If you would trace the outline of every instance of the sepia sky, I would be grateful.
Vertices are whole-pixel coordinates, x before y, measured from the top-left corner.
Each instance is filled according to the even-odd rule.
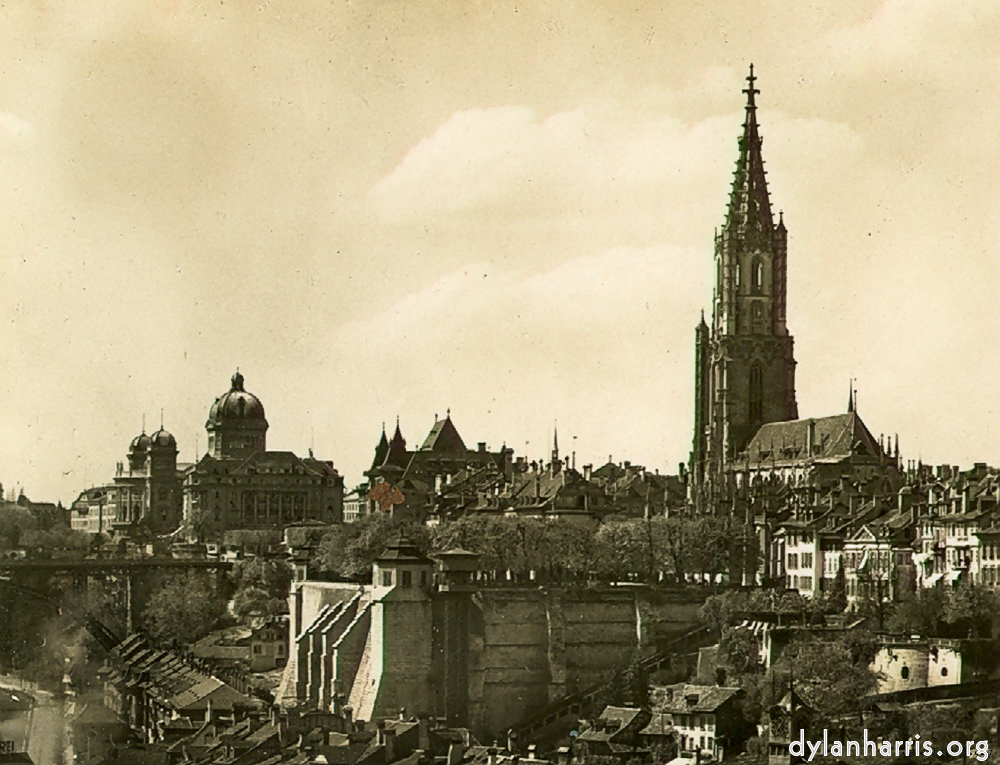
[[[269,447],[331,459],[354,486],[367,466],[384,420],[391,430],[397,413],[412,448],[448,408],[466,443],[507,444],[530,459],[547,457],[555,420],[563,452],[577,451],[577,463],[627,460],[673,472],[691,449],[694,326],[710,301],[713,231],[723,220],[740,130],[747,65],[755,63],[771,200],[789,227],[789,326],[796,338],[798,409],[804,418],[843,412],[851,376],[857,379],[860,412],[873,433],[899,433],[904,458],[959,464],[1000,463],[1000,308],[1000,140],[1000,6],[993,0],[772,0],[768,2],[471,0],[408,3],[376,0],[33,2],[13,0],[0,12],[0,481],[37,499],[70,502],[84,487],[109,480],[146,415],[147,433],[164,421],[188,462],[204,449],[207,409],[238,366],[267,409]]]

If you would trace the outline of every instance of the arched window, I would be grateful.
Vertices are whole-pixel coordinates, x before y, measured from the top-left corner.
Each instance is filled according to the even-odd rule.
[[[909,674],[910,674],[908,666],[903,666],[900,673],[901,679],[905,680],[909,678]]]
[[[762,260],[758,258],[753,260],[752,269],[752,287],[755,294],[758,294],[763,291],[764,279],[764,265]]]
[[[749,412],[749,423],[753,431],[762,423],[763,415],[763,389],[762,370],[759,364],[756,363],[751,366],[749,377],[749,393],[748,398]]]

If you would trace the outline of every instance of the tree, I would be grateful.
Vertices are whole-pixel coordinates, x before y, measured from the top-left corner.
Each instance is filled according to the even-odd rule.
[[[952,637],[984,638],[992,635],[994,622],[1000,609],[1000,595],[988,586],[974,584],[968,581],[963,581],[955,588],[948,590],[942,614],[943,621],[948,625]]]
[[[897,604],[885,627],[891,632],[928,637],[940,637],[942,632],[942,619],[946,605],[946,593],[943,588],[934,587],[919,589],[908,599]]]
[[[826,718],[855,710],[860,699],[876,688],[878,676],[871,669],[866,656],[857,654],[845,639],[824,640],[808,635],[801,635],[792,639],[774,670],[778,676],[790,680],[794,677],[794,687],[800,691],[804,689],[808,698],[815,704],[821,717]]]
[[[355,581],[370,581],[374,561],[394,542],[402,535],[407,537],[424,553],[430,547],[430,533],[426,526],[408,520],[396,519],[384,513],[375,513],[359,518],[356,522],[332,527],[321,539],[315,559],[321,570],[331,575]]]
[[[291,567],[286,561],[257,558],[239,560],[232,573],[236,591],[233,603],[233,611],[237,618],[244,623],[261,618],[269,618],[286,612],[286,604],[293,575]]]
[[[174,644],[187,644],[195,642],[210,632],[225,610],[225,600],[213,585],[206,571],[187,571],[168,575],[158,590],[151,598],[142,615],[142,623],[147,632],[158,641]]]

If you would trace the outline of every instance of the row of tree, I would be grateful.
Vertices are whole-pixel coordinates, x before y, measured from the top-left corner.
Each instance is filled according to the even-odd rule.
[[[311,563],[314,571],[332,577],[363,581],[370,577],[373,562],[399,535],[405,535],[427,555],[459,548],[480,554],[480,568],[502,578],[577,581],[583,579],[657,581],[663,575],[682,579],[687,575],[728,576],[743,569],[748,538],[741,524],[717,517],[634,519],[613,520],[602,524],[475,514],[430,528],[376,513],[353,523],[334,527],[323,536]]]

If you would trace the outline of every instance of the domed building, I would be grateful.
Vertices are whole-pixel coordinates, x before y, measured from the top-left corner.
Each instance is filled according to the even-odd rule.
[[[269,426],[260,399],[245,389],[243,375],[237,371],[231,379],[230,389],[216,398],[210,408],[206,426],[208,437],[207,453],[184,473],[184,518],[189,528],[201,539],[218,539],[228,530],[282,530],[285,526],[306,521],[328,523],[341,522],[343,517],[343,479],[330,461],[298,456],[291,452],[266,450],[266,434]]]
[[[102,533],[117,537],[139,538],[148,535],[161,536],[174,531],[181,525],[183,502],[183,472],[190,466],[177,463],[178,452],[176,440],[161,424],[161,428],[150,436],[144,430],[130,442],[126,462],[119,462],[113,482],[84,491],[70,507],[71,527],[89,533]]]
[[[244,376],[237,371],[232,377],[230,390],[217,398],[211,407],[206,425],[208,436],[208,454],[219,459],[244,458],[253,454],[266,451],[266,434],[268,427],[263,406],[258,398],[244,389]]]

